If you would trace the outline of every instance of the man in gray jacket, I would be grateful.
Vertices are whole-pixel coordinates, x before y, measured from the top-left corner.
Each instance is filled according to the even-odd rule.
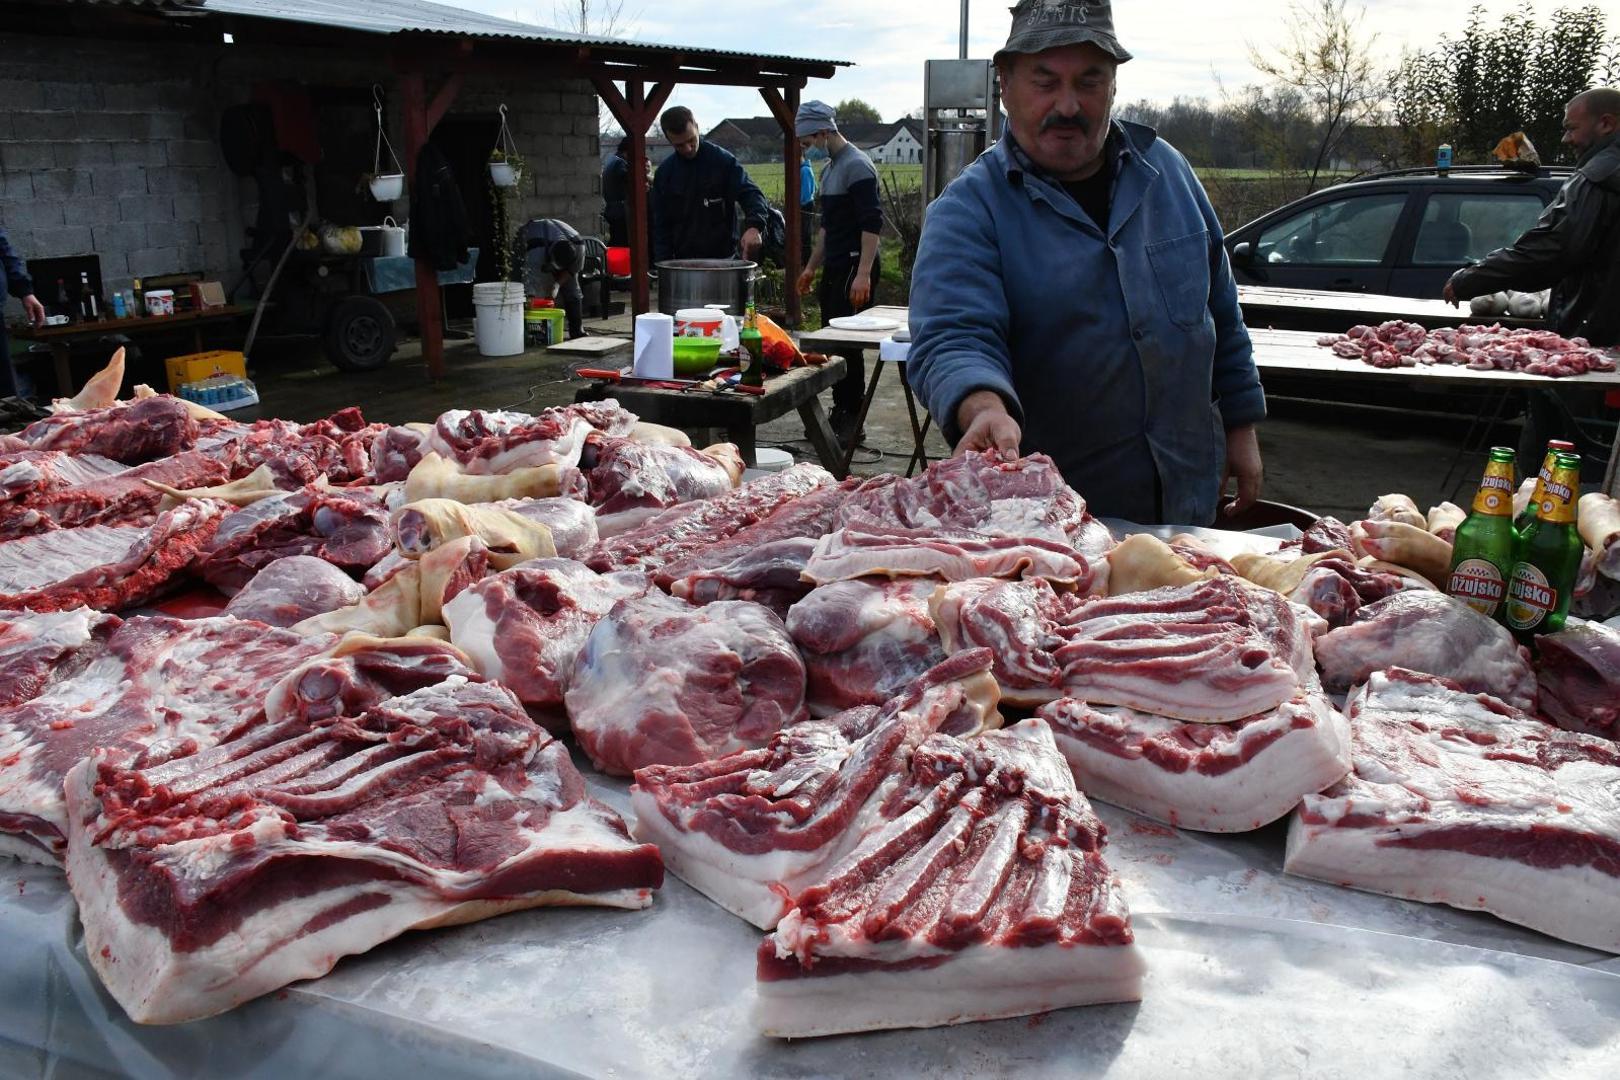
[[[1252,504],[1261,493],[1262,469],[1255,425],[1265,416],[1265,402],[1216,215],[1186,159],[1148,127],[1112,120],[1117,66],[1131,58],[1114,35],[1110,7],[1104,0],[1025,0],[1015,10],[1011,36],[996,58],[1009,127],[1001,142],[967,168],[929,208],[911,285],[909,379],[958,451],[1047,452],[1096,513],[1151,524],[1209,525],[1216,519],[1226,478],[1237,483],[1236,510]]]
[[[1509,289],[1526,292],[1553,289],[1548,313],[1557,331],[1567,337],[1583,337],[1596,346],[1620,346],[1620,89],[1592,89],[1575,97],[1566,107],[1563,141],[1578,154],[1577,170],[1534,226],[1510,246],[1490,253],[1479,263],[1458,271],[1445,286],[1444,299],[1453,303]]]

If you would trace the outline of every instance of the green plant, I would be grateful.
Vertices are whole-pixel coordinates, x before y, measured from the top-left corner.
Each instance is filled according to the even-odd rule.
[[[494,257],[501,280],[512,280],[516,259],[514,226],[512,220],[511,199],[517,187],[497,185],[492,176],[488,180],[492,204],[491,241],[494,247]],[[490,152],[490,164],[505,163],[512,167],[514,176],[520,184],[525,162],[515,150],[505,151],[498,148]]]

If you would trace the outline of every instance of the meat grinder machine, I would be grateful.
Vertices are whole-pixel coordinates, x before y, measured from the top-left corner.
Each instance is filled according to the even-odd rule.
[[[925,61],[925,89],[924,192],[928,203],[938,196],[957,175],[1000,138],[1002,122],[997,76],[992,61],[962,58]]]

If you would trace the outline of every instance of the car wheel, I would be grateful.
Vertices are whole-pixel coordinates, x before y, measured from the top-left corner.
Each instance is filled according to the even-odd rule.
[[[394,350],[396,342],[396,326],[392,315],[385,305],[372,296],[351,296],[340,302],[333,311],[326,331],[324,346],[327,357],[338,368],[345,371],[371,371],[384,366]]]

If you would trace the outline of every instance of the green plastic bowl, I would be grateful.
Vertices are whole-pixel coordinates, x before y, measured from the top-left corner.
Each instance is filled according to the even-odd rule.
[[[673,365],[675,374],[683,376],[705,375],[716,366],[722,342],[720,338],[692,337],[676,337],[674,341]]]

